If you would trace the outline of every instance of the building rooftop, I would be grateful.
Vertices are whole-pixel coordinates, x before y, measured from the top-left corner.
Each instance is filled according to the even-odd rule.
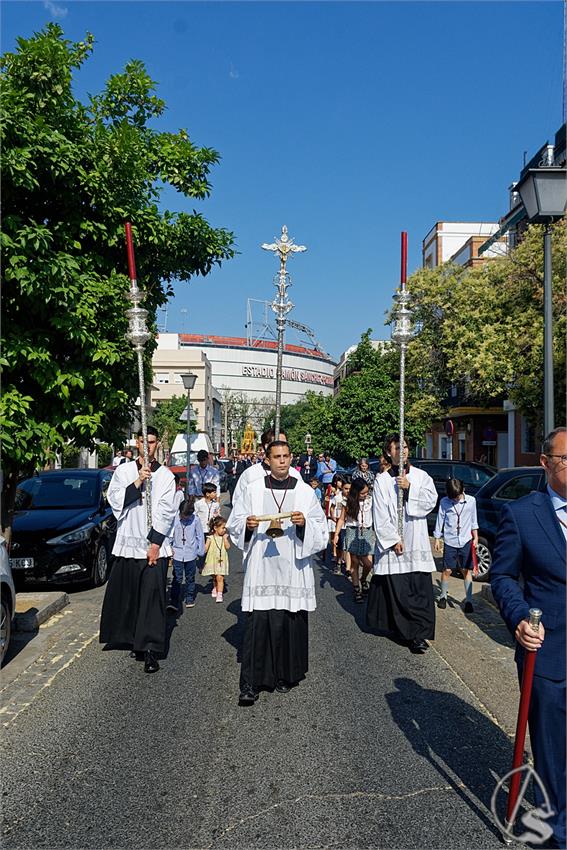
[[[202,334],[179,334],[179,342],[181,346],[196,345],[233,348],[260,349],[273,351],[277,351],[277,342],[274,340],[255,340],[253,345],[249,345],[247,338],[243,337],[233,337]],[[329,362],[333,362],[331,358],[325,353],[319,350],[291,344],[286,344],[283,350],[287,353],[296,354],[315,358]]]

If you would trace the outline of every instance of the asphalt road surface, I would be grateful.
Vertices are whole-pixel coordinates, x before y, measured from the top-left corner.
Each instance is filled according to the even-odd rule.
[[[503,846],[490,811],[490,798],[498,778],[510,770],[511,741],[433,648],[424,656],[413,656],[406,648],[367,632],[364,623],[365,606],[353,604],[350,583],[317,566],[318,609],[310,618],[310,670],[304,682],[287,694],[263,693],[251,709],[237,706],[242,618],[238,609],[242,577],[239,553],[232,549],[229,588],[223,605],[213,602],[201,577],[196,607],[170,619],[171,635],[168,654],[157,674],[145,675],[141,664],[122,651],[105,651],[95,642],[21,713],[5,732],[2,762],[4,848],[492,848]]]

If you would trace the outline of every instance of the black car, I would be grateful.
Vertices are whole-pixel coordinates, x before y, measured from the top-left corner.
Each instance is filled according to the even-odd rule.
[[[528,494],[533,491],[545,491],[546,483],[545,474],[542,466],[509,468],[501,470],[480,489],[476,494],[479,542],[478,550],[479,566],[479,579],[488,577],[492,563],[492,558],[501,511],[505,504]]]
[[[116,533],[116,521],[106,499],[106,492],[113,472],[105,469],[66,469],[43,472],[18,484],[12,530],[12,541],[10,551],[10,562],[16,587],[37,582],[65,583],[88,580],[94,586],[102,585],[108,577],[112,547]]]
[[[410,458],[410,463],[428,473],[433,480],[438,493],[441,497],[446,495],[446,483],[449,478],[456,478],[462,480],[466,492],[474,496],[481,487],[491,480],[496,473],[496,469],[488,465],[476,462],[436,459],[428,459]]]

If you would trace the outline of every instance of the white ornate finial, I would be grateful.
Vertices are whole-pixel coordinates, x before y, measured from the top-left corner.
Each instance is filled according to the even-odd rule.
[[[292,238],[289,237],[287,225],[282,225],[282,232],[280,237],[275,237],[275,243],[264,243],[261,245],[262,249],[271,251],[278,254],[280,259],[281,264],[285,266],[288,256],[292,253],[305,252],[307,246],[295,245]]]

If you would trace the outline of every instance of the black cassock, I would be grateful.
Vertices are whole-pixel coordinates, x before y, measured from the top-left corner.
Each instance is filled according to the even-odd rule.
[[[165,651],[166,631],[166,582],[168,563],[168,558],[160,558],[154,566],[149,566],[147,560],[118,557],[114,560],[106,591],[102,609],[99,639],[101,643],[124,646],[138,652],[150,650],[162,655]]]
[[[168,557],[161,557],[153,567],[149,565],[146,557],[138,557],[152,542],[162,547],[175,513],[175,483],[171,473],[154,461],[151,466],[154,501],[152,514],[153,524],[146,538],[146,509],[141,492],[133,483],[138,474],[139,463],[118,466],[108,491],[108,499],[118,520],[117,536],[113,550],[114,558],[102,608],[99,641],[103,643],[132,649],[138,652],[150,650],[160,654],[164,654],[166,639],[166,584]]]

